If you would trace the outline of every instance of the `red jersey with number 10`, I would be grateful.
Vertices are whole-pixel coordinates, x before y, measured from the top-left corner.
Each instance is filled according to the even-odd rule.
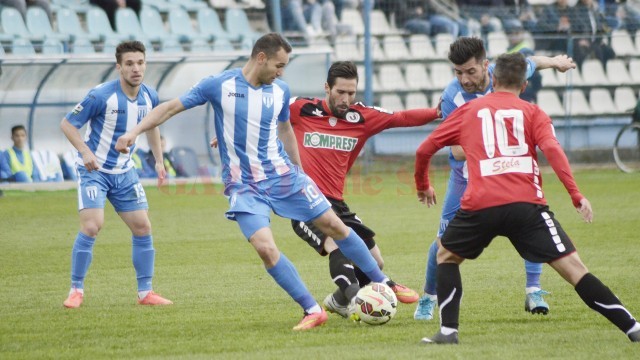
[[[299,98],[290,104],[290,120],[294,130],[303,168],[306,174],[311,177],[325,196],[338,200],[343,200],[343,190],[346,176],[368,138],[388,128],[417,126],[425,124],[437,118],[436,109],[420,109],[395,112],[391,112],[381,108],[364,106],[361,102],[351,105],[344,118],[338,118],[332,114],[325,100],[310,98]]]
[[[461,208],[472,211],[517,202],[546,204],[542,189],[542,180],[538,165],[536,147],[540,147],[554,170],[569,192],[575,205],[582,199],[572,175],[568,162],[555,136],[551,120],[538,106],[519,99],[515,94],[504,92],[496,92],[465,104],[452,113],[429,137],[419,148],[416,163],[416,183],[419,190],[426,190],[429,185],[427,172],[429,159],[440,148],[451,145],[461,145],[466,155],[469,177],[468,186],[461,200]]]

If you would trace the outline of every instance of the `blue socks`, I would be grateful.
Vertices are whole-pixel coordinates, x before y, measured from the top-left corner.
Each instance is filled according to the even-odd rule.
[[[317,303],[308,290],[303,282],[294,266],[286,256],[282,253],[280,253],[280,258],[274,267],[265,270],[271,275],[278,285],[282,288],[306,311],[317,305]]]
[[[95,242],[95,238],[90,237],[80,232],[79,231],[72,250],[71,269],[71,287],[77,289],[83,289],[84,285],[83,283],[92,260],[92,249]]]
[[[438,249],[437,240],[434,240],[429,249],[426,267],[425,280],[424,292],[431,295],[436,295],[437,275],[437,253]]]
[[[132,236],[132,259],[136,274],[138,291],[145,291],[152,290],[152,280],[154,268],[154,263],[155,251],[153,247],[153,242],[151,234],[144,236]]]
[[[362,239],[351,229],[350,230],[349,235],[343,240],[334,239],[341,252],[366,274],[372,282],[382,282],[387,278],[381,270]]]
[[[541,288],[540,282],[540,278],[542,271],[543,263],[533,263],[525,260],[526,282],[526,288],[534,287]]]

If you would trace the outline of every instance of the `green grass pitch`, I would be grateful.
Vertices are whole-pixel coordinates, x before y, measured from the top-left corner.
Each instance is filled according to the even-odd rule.
[[[465,292],[461,307],[460,346],[422,346],[418,340],[438,330],[438,319],[421,323],[413,320],[414,305],[400,304],[396,317],[384,326],[357,325],[332,314],[324,327],[301,333],[290,330],[300,319],[302,311],[269,277],[251,246],[244,240],[236,224],[223,218],[228,205],[219,186],[186,184],[158,190],[147,186],[156,253],[154,290],[174,301],[174,306],[157,308],[136,306],[135,276],[131,262],[130,234],[109,205],[106,210],[106,221],[94,248],[94,258],[85,284],[85,302],[79,310],[64,309],[62,304],[69,287],[70,252],[78,227],[76,191],[34,192],[6,191],[0,202],[0,359],[71,358],[112,359],[130,358],[231,359],[507,359],[512,358],[605,359],[639,358],[640,345],[629,343],[628,338],[597,313],[587,308],[570,286],[545,265],[542,281],[551,309],[548,317],[524,313],[524,264],[506,239],[498,237],[478,260],[465,262],[461,267]],[[640,174],[630,175],[611,170],[579,170],[575,175],[583,193],[591,200],[595,213],[594,224],[583,224],[554,173],[544,173],[546,195],[552,210],[577,246],[585,264],[613,290],[633,314],[640,314],[639,247],[640,233]],[[377,240],[385,260],[385,271],[394,279],[420,291],[423,287],[426,252],[436,232],[441,206],[429,209],[419,204],[412,190],[412,174],[404,171],[362,175],[355,170],[347,186],[347,201],[360,217],[377,232]],[[288,220],[272,216],[272,224],[278,246],[293,262],[318,302],[334,289],[328,273],[328,259],[320,257],[293,234]],[[432,171],[440,202],[444,199],[446,170]]]

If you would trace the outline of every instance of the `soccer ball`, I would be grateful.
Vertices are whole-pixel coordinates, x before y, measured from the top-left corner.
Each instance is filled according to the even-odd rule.
[[[370,283],[359,290],[355,297],[355,313],[362,322],[372,325],[381,325],[387,323],[396,314],[397,302],[396,296],[390,287],[381,283]]]

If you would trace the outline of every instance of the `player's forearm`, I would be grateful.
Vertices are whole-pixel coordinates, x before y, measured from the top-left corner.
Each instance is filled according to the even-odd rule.
[[[160,132],[158,127],[154,127],[146,132],[147,138],[149,145],[154,157],[156,164],[163,164],[164,160],[163,157],[163,153],[161,143]]]
[[[572,200],[574,206],[578,207],[581,201],[584,197],[580,192],[571,170],[569,162],[563,150],[556,140],[552,140],[550,139],[540,144],[539,146],[556,174],[568,192]]]
[[[424,109],[416,109],[408,110],[396,113],[397,115],[396,120],[392,123],[392,127],[411,127],[424,125],[435,120],[439,118],[439,116],[436,108],[428,108]]]
[[[281,122],[278,127],[278,136],[280,140],[283,144],[284,148],[292,163],[300,167],[302,167],[301,159],[300,158],[296,140],[293,130],[289,122]]]
[[[438,149],[429,139],[426,139],[419,147],[416,152],[415,167],[414,177],[416,185],[416,189],[419,191],[424,191],[428,190],[430,184],[428,172],[431,159]]]
[[[76,150],[82,154],[86,153],[87,151],[91,151],[82,138],[77,128],[70,123],[66,118],[63,118],[60,125],[62,131],[66,137]]]
[[[184,110],[183,104],[177,98],[163,103],[159,105],[150,112],[133,128],[128,132],[136,136],[138,136],[144,132],[154,128],[162,124],[178,113]]]
[[[566,55],[558,55],[553,57],[541,56],[534,56],[536,55],[528,57],[536,64],[536,70],[540,70],[552,68],[562,72],[572,69],[576,67],[576,65],[571,58]]]

